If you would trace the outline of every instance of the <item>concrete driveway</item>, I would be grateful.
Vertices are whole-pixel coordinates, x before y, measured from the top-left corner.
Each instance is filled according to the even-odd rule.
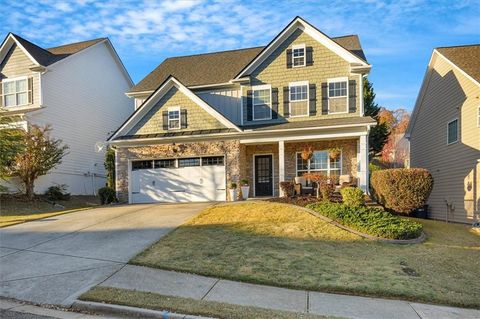
[[[54,304],[70,306],[78,296],[93,286],[101,283],[123,267],[135,255],[188,219],[210,205],[211,203],[187,204],[153,204],[104,207],[49,218],[0,229],[0,296],[29,301],[42,304]]]

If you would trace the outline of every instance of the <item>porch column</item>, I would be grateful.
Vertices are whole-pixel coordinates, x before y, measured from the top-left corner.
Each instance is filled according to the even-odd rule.
[[[368,178],[369,174],[368,169],[368,148],[369,150],[368,141],[368,135],[360,135],[357,146],[357,161],[358,165],[357,172],[359,186],[364,192],[368,194],[369,192]]]
[[[285,151],[284,142],[285,141],[281,140],[278,145],[279,159],[279,182],[278,180],[279,186],[279,193],[282,198],[283,194],[282,190],[279,183],[285,181]]]

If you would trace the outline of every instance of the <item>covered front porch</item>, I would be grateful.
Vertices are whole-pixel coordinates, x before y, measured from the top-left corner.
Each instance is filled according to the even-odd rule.
[[[294,181],[296,176],[301,176],[308,172],[313,172],[328,176],[336,176],[347,175],[351,177],[353,183],[360,187],[364,192],[368,193],[368,133],[364,133],[351,136],[307,136],[300,136],[280,138],[264,138],[252,140],[240,139],[241,158],[240,167],[240,176],[249,180],[251,187],[249,197],[275,197],[283,195],[279,184],[284,181]],[[301,153],[306,149],[311,149],[312,155],[309,160],[302,159]],[[336,156],[332,156],[332,152],[340,153]]]

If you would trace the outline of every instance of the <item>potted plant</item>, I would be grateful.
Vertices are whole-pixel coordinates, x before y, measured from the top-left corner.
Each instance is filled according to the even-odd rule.
[[[301,154],[301,158],[306,161],[307,161],[312,158],[313,154],[313,151],[311,146],[307,146],[302,150]]]
[[[237,184],[235,182],[231,182],[229,186],[229,190],[230,200],[232,201],[236,201],[237,199]]]
[[[247,200],[249,196],[249,190],[250,188],[248,179],[242,179],[240,182],[241,187],[241,191],[243,200]]]
[[[339,158],[341,154],[341,149],[337,147],[333,147],[335,148],[331,148],[328,150],[329,152],[330,159],[335,160]]]

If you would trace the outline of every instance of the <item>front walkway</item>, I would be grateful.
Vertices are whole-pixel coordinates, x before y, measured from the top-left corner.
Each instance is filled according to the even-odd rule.
[[[453,319],[480,318],[480,310],[465,309],[416,303],[397,300],[391,300],[334,294],[289,289],[237,282],[195,275],[131,265],[126,265],[119,271],[102,283],[101,286],[134,290],[196,299],[271,309],[359,319],[440,319],[444,318]]]

